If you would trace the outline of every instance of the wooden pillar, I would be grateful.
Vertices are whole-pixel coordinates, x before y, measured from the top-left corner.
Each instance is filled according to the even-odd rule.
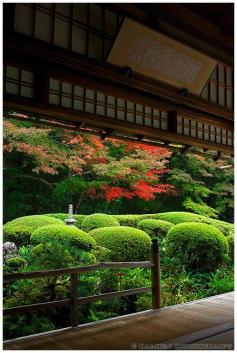
[[[34,99],[37,103],[44,104],[48,104],[49,98],[49,76],[47,72],[46,73],[43,69],[39,69],[35,71],[34,76]]]
[[[154,265],[152,268],[152,307],[153,309],[157,309],[161,307],[161,292],[160,273],[160,257],[158,241],[156,239],[152,240],[151,257],[151,261]]]
[[[173,133],[177,133],[177,112],[175,111],[168,111],[168,131]]]
[[[78,283],[78,273],[72,273],[71,278],[71,326],[73,327],[78,326],[78,317],[77,313],[78,307],[78,295],[77,291]]]

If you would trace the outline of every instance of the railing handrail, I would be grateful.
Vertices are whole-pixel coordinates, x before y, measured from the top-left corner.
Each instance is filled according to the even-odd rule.
[[[155,265],[150,261],[142,261],[140,262],[101,262],[97,264],[93,265],[79,267],[50,270],[37,271],[25,272],[21,272],[7,273],[3,275],[3,280],[8,281],[22,279],[45,277],[56,276],[60,275],[78,273],[78,274],[98,270],[107,269],[130,268],[150,268]]]
[[[66,306],[70,305],[71,309],[71,323],[72,327],[78,326],[78,319],[77,310],[78,304],[93,302],[99,300],[111,299],[117,297],[145,293],[151,290],[152,294],[152,308],[155,309],[160,308],[160,291],[161,287],[160,280],[160,265],[159,248],[157,240],[153,240],[151,250],[151,261],[131,262],[101,262],[97,264],[81,267],[71,268],[67,268],[52,270],[38,271],[14,273],[5,274],[3,277],[3,281],[7,282],[20,279],[38,278],[63,275],[69,274],[71,277],[71,298],[69,299],[57,300],[43,303],[33,304],[3,309],[3,315],[9,315],[44,309],[42,310],[58,307]],[[97,294],[92,296],[82,297],[78,297],[78,274],[97,270],[108,269],[117,269],[120,268],[151,268],[152,276],[151,275],[152,283],[152,287],[141,287],[107,293]]]

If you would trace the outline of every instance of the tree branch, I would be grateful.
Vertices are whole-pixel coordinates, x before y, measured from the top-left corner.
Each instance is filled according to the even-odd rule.
[[[27,175],[13,175],[10,177],[15,178],[21,178],[35,180],[39,181],[43,183],[48,186],[51,190],[53,190],[53,186],[48,182],[45,179],[33,176]]]

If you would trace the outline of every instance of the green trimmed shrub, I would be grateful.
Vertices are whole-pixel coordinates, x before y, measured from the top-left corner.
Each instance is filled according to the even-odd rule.
[[[208,221],[208,218],[203,216],[198,215],[190,212],[167,212],[163,213],[159,213],[154,216],[155,219],[163,220],[166,221],[176,224],[187,222],[194,222],[207,223],[204,221]]]
[[[229,249],[229,256],[232,262],[234,259],[234,235],[230,235],[226,237],[227,243],[228,241]]]
[[[28,216],[18,218],[11,221],[7,223],[3,226],[3,232],[4,242],[7,241],[13,242],[19,246],[26,245],[30,243],[30,238],[33,232],[39,228],[45,226],[56,224],[57,225],[62,225],[64,224],[61,220],[51,217],[43,215],[34,215]]]
[[[151,240],[147,233],[137,229],[130,227],[121,226],[117,227],[109,227],[101,228],[93,230],[89,233],[96,241],[98,245],[105,247],[111,250],[111,261],[141,261],[150,259],[151,244]]]
[[[26,265],[26,260],[20,257],[12,257],[8,259],[7,259],[4,265],[4,271],[9,272],[14,272],[18,271],[18,270]]]
[[[225,236],[216,228],[210,225],[198,223],[199,222],[189,222],[185,223],[179,224],[171,228],[168,233],[166,239],[166,252],[169,257],[179,259],[186,268],[187,270],[205,272],[214,271],[220,265],[228,260],[228,255],[229,247]]]
[[[99,262],[107,262],[111,260],[111,250],[108,249],[102,246],[96,245],[92,250],[91,252],[95,257],[98,263]]]
[[[138,222],[145,217],[143,216],[145,215],[133,215],[127,214],[129,215],[113,215],[113,216],[120,224],[122,226],[136,227]]]
[[[167,212],[163,213],[159,213],[151,217],[154,219],[158,219],[170,222],[174,224],[177,224],[187,222],[194,222],[205,223],[213,226],[217,228],[226,236],[230,235],[234,233],[234,225],[230,223],[214,219],[196,214],[189,212]]]
[[[88,234],[74,226],[60,225],[51,225],[49,226],[41,227],[34,232],[31,237],[31,241],[34,243],[50,243],[55,241],[58,242],[58,241],[67,243],[72,246],[85,250],[91,250],[94,245],[96,244],[94,239]]]
[[[84,231],[88,232],[94,229],[99,228],[106,227],[119,226],[120,224],[113,216],[101,213],[97,213],[90,215],[86,216],[84,220],[82,222],[81,226]]]
[[[234,235],[234,224],[229,223],[224,221],[216,220],[215,219],[207,218],[208,219],[204,222],[206,223],[216,227],[217,228],[222,232],[225,236]]]
[[[160,220],[152,219],[146,219],[139,221],[137,227],[142,230],[146,232],[151,238],[164,237],[166,236],[170,228],[171,228],[175,225],[170,222]]]
[[[78,215],[74,214],[73,217],[77,222],[74,223],[75,226],[80,229],[81,227],[82,221],[85,219],[86,215]],[[68,214],[64,213],[57,213],[55,214],[47,214],[47,216],[53,217],[59,219],[63,221],[68,218]]]
[[[97,261],[95,257],[92,253],[80,248],[64,242],[58,240],[48,243],[42,243],[38,244],[32,248],[31,253],[29,260],[29,266],[34,269],[53,269],[74,267],[87,266],[85,265],[96,263]]]

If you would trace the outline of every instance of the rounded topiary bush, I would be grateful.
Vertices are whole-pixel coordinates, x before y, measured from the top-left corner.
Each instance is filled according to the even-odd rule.
[[[214,219],[209,218],[204,222],[211,225],[212,225],[217,228],[226,236],[233,235],[234,233],[234,224],[229,223],[227,222]]]
[[[102,246],[111,250],[111,261],[141,261],[150,259],[151,244],[151,240],[147,233],[137,229],[130,227],[120,226],[118,227],[109,227],[101,228],[93,230],[89,233],[96,241],[98,245]]]
[[[113,216],[120,224],[122,226],[136,227],[138,222],[145,217],[143,216],[145,215],[133,215],[129,214],[127,215],[113,215]]]
[[[94,229],[99,228],[106,227],[119,226],[120,224],[113,216],[105,214],[100,213],[96,213],[86,216],[85,219],[82,221],[81,226],[81,227],[83,230],[88,232]]]
[[[166,221],[176,224],[187,222],[195,222],[206,223],[204,219],[208,220],[208,218],[203,216],[199,215],[189,212],[166,212],[164,213],[159,213],[154,216],[155,219],[163,220]]]
[[[33,232],[31,236],[31,241],[34,243],[49,243],[55,241],[64,242],[76,247],[85,250],[89,250],[93,248],[96,244],[95,240],[88,234],[74,226],[60,225],[52,225],[48,226],[42,227]]]
[[[166,236],[170,228],[171,228],[175,225],[173,223],[165,221],[152,219],[146,219],[139,221],[137,227],[142,230],[146,232],[151,238],[164,237]]]
[[[20,257],[11,257],[5,262],[4,267],[4,271],[7,272],[15,272],[26,265],[26,260]]]
[[[27,216],[18,218],[11,221],[7,223],[3,226],[3,233],[4,241],[9,241],[14,243],[19,246],[26,245],[30,243],[30,238],[33,232],[39,228],[43,226],[52,225],[54,224],[63,226],[64,222],[58,219],[49,216],[43,215],[33,215],[31,216]]]
[[[228,259],[228,252],[229,250],[228,243],[225,236],[217,229],[210,225],[193,222],[178,224],[170,229],[166,238],[166,252],[169,257],[173,257],[180,260],[180,261],[188,270],[204,272],[214,271],[216,268]]]

